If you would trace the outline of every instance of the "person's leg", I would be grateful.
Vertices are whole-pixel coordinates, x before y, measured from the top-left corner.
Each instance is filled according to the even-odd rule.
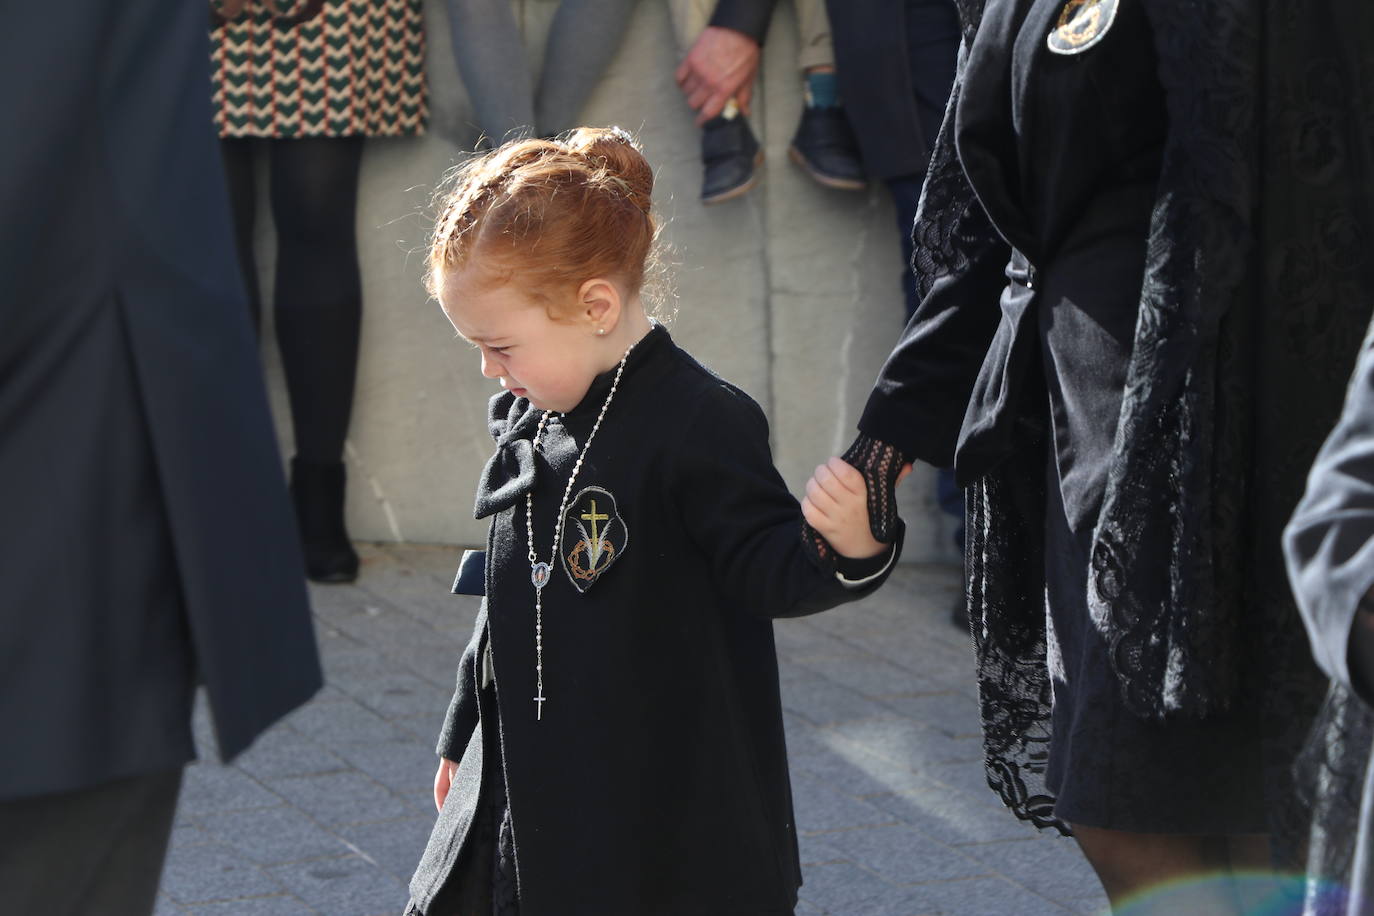
[[[866,187],[866,174],[856,138],[848,121],[839,95],[830,25],[824,0],[794,0],[798,27],[798,66],[802,73],[804,103],[801,118],[789,149],[789,157],[811,177],[823,186],[858,191]]]
[[[763,163],[763,151],[735,100],[731,99],[721,114],[702,125],[701,149],[703,180],[700,198],[703,204],[715,204],[741,196],[754,187],[758,180],[757,170]],[[670,0],[669,7],[680,55],[685,54],[708,24],[715,4],[712,0]]]
[[[534,94],[524,46],[509,0],[449,0],[447,7],[453,50],[457,66],[472,102],[478,127],[492,145],[498,145],[507,139],[531,133],[535,126]]]
[[[349,581],[356,576],[357,556],[348,540],[343,520],[344,470],[342,460],[352,407],[361,322],[361,285],[355,230],[357,187],[363,142],[361,137],[280,140],[272,142],[272,205],[279,246],[275,291],[276,332],[286,377],[296,449],[291,482],[310,577],[322,581]]]
[[[97,913],[107,916],[148,916],[153,910],[183,772],[179,768],[169,772],[141,775],[74,791],[0,802],[0,884],[0,895],[8,906],[7,912],[67,916]]]
[[[1073,824],[1074,837],[1100,879],[1114,910],[1141,916],[1187,913],[1191,916],[1238,916],[1251,911],[1239,895],[1233,876],[1251,864],[1259,870],[1268,869],[1267,838],[1134,833]]]
[[[829,20],[824,0],[794,0],[798,33],[798,69],[804,73],[817,70],[834,72],[835,60]]]
[[[256,184],[254,176],[254,152],[258,145],[254,139],[234,138],[221,140],[221,149],[225,170],[227,187],[233,214],[235,237],[241,271],[255,328],[260,328],[261,302],[253,244],[256,213]]]
[[[953,0],[905,0],[903,9],[908,66],[921,131],[927,145],[933,145],[943,119],[954,76],[960,38],[960,28],[957,10]]]
[[[535,98],[535,125],[540,136],[550,136],[577,126],[582,110],[619,48],[638,0],[562,0],[550,28],[543,68]]]

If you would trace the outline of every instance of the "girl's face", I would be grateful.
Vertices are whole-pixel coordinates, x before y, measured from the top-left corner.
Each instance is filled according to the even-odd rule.
[[[595,316],[575,311],[572,318],[556,320],[550,317],[544,303],[532,299],[513,282],[495,283],[478,268],[470,266],[447,273],[440,297],[441,307],[459,335],[480,351],[482,373],[516,395],[528,398],[536,407],[563,413],[579,405],[595,377],[615,364],[615,357],[606,365],[608,351],[598,336]]]

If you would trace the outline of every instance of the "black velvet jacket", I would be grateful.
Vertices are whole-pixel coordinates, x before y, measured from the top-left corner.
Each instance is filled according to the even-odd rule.
[[[542,411],[506,393],[492,399],[490,425],[498,446],[477,495],[477,514],[491,515],[484,608],[459,668],[458,687],[437,749],[461,765],[411,892],[420,908],[447,874],[463,845],[480,789],[482,719],[497,712],[482,705],[479,688],[488,646],[500,711],[500,732],[514,832],[522,916],[673,914],[772,916],[792,913],[800,880],[771,619],[813,613],[865,595],[883,581],[892,564],[859,588],[846,586],[807,558],[800,539],[801,510],[772,465],[765,416],[749,397],[696,363],[659,326],[634,348],[615,396],[572,489],[562,549],[543,597],[544,710],[536,719],[535,607],[527,551],[524,496],[533,483],[535,552],[542,561],[550,557],[556,513],[568,476],[606,396],[613,372],[598,378],[578,408],[547,423],[538,452],[529,447]],[[585,545],[600,542],[600,555],[592,559]]]
[[[1370,100],[1374,9],[1364,4],[1278,0],[1120,0],[1143,6],[1155,47],[1168,124],[1145,245],[1145,268],[1125,390],[1092,550],[1089,599],[1094,621],[1107,640],[1127,704],[1143,717],[1204,716],[1257,689],[1281,737],[1270,750],[1276,771],[1285,770],[1310,710],[1314,672],[1301,655],[1294,608],[1283,577],[1278,535],[1300,492],[1303,474],[1335,416],[1369,307],[1374,263],[1362,253],[1374,231],[1374,107]],[[985,22],[1006,23],[1005,5],[1030,6],[1027,0],[960,0],[965,46],[944,126],[936,142],[915,234],[915,266],[924,301],[884,370],[860,425],[863,432],[940,465],[955,459],[970,490],[970,606],[977,618],[990,777],[1014,810],[1041,823],[1052,823],[1052,801],[1035,789],[1050,698],[1044,655],[1043,565],[1044,389],[1034,354],[1036,327],[1015,295],[998,307],[1010,250],[1002,190],[972,179],[955,146],[955,126],[963,97],[1008,90],[967,83],[967,60]],[[1109,81],[1102,101],[1081,114],[1129,123],[1137,114],[1128,106],[1111,106]],[[1008,122],[999,155],[1015,160],[1018,124]],[[1014,65],[1008,41],[1005,82],[1036,77]]]

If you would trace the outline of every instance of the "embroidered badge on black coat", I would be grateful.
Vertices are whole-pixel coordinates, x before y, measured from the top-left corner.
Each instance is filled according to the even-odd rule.
[[[569,504],[562,521],[561,545],[562,565],[574,586],[581,592],[586,592],[607,568],[624,553],[628,540],[628,528],[618,513],[614,496],[602,488],[593,486],[582,489]]]
[[[1113,23],[1118,9],[1118,0],[1068,0],[1062,10],[1059,19],[1047,39],[1048,49],[1054,53],[1068,55],[1078,54],[1096,45],[1105,35]]]

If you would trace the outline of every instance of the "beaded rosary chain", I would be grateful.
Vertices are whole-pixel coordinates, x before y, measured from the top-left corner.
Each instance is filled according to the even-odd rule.
[[[562,522],[570,495],[591,444],[616,393],[629,356],[635,345],[631,343],[619,363],[611,387],[573,467],[565,488],[555,517],[553,543],[549,563],[538,561],[535,549],[532,504],[533,486],[526,496],[526,520],[528,556],[536,599],[536,672],[537,694],[535,698],[538,720],[542,720],[542,709],[545,702],[542,668],[543,655],[542,632],[542,591],[549,581],[554,563],[558,558],[562,540]],[[535,451],[539,450],[541,435],[553,411],[545,410],[536,429],[532,446]]]

